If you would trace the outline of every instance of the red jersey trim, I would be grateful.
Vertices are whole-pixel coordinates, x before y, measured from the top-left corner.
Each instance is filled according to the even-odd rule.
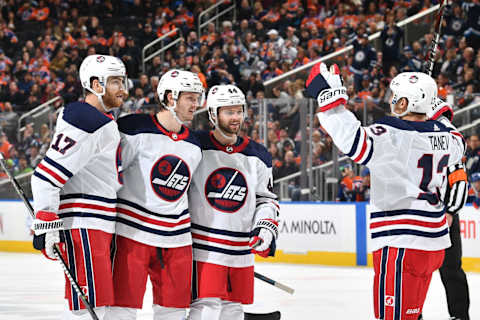
[[[157,128],[163,133],[171,138],[171,139],[175,141],[184,140],[189,136],[189,129],[183,125],[181,125],[181,129],[179,133],[169,131],[160,124],[157,119],[155,115],[151,115],[153,121]]]
[[[243,142],[239,145],[222,145],[214,136],[212,131],[209,132],[209,133],[211,141],[217,149],[225,152],[230,154],[233,153],[237,153],[241,152],[246,148],[250,141],[247,137],[243,137]]]

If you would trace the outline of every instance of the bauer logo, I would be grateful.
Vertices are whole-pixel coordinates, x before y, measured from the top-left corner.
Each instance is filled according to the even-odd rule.
[[[343,86],[342,88],[338,88],[325,90],[322,91],[317,99],[319,103],[322,103],[336,96],[346,94],[346,90]]]
[[[152,187],[156,195],[166,201],[172,202],[180,199],[187,189],[190,181],[190,171],[186,162],[180,158],[174,155],[165,155],[158,160],[153,166],[150,174]]]
[[[99,63],[101,63],[105,61],[105,57],[103,56],[97,56],[96,61]]]
[[[205,188],[205,193],[207,200],[211,206],[220,211],[227,213],[233,213],[239,210],[245,203],[248,192],[246,180],[243,174],[238,170],[231,168],[219,168],[210,174],[206,181]]]
[[[409,315],[410,314],[416,314],[420,313],[420,308],[413,308],[411,309],[407,309],[405,313],[405,314]]]

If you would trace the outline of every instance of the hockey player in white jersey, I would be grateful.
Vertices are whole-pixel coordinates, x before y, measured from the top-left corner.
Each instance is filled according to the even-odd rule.
[[[462,135],[438,121],[426,121],[426,114],[434,105],[437,93],[437,86],[434,80],[426,74],[413,72],[399,74],[389,83],[393,94],[390,105],[393,117],[386,117],[368,127],[362,127],[353,114],[344,107],[348,98],[336,65],[328,70],[325,64],[320,63],[313,67],[307,82],[307,93],[317,99],[319,107],[317,114],[321,124],[330,135],[340,150],[357,162],[368,166],[371,173],[370,247],[373,251],[374,277],[374,311],[376,319],[391,320],[416,320],[422,310],[432,273],[442,265],[445,249],[450,246],[447,222],[444,207],[439,195],[448,166],[458,163],[465,151]]]
[[[147,278],[150,277],[153,289],[153,301],[154,319],[171,320],[183,320],[191,300],[192,243],[187,193],[193,175],[202,158],[202,154],[199,141],[183,123],[192,120],[195,110],[202,104],[204,89],[197,75],[191,72],[178,70],[170,70],[161,77],[157,89],[161,109],[156,115],[136,114],[125,116],[118,120],[122,141],[122,152],[124,184],[118,195],[116,237],[117,250],[114,260],[115,307],[111,308],[112,317],[118,320],[135,319],[137,310],[142,308]]]
[[[75,102],[68,105],[61,111],[58,117],[53,141],[44,158],[38,165],[32,177],[31,183],[34,202],[35,217],[33,228],[35,233],[34,246],[51,259],[55,259],[53,245],[62,241],[63,255],[72,274],[84,292],[100,319],[104,319],[106,307],[113,304],[113,294],[112,267],[110,257],[110,247],[112,236],[115,230],[116,202],[116,194],[121,185],[120,137],[116,123],[108,112],[121,106],[128,93],[125,67],[121,60],[113,56],[91,55],[84,59],[80,68],[80,78],[82,86],[86,91],[85,102]],[[90,319],[90,316],[67,278],[65,294],[71,311],[68,319]]]
[[[244,95],[239,88],[232,85],[213,86],[208,94],[207,105],[210,120],[216,128],[209,132],[197,132],[202,146],[203,158],[193,177],[192,185],[189,191],[194,257],[192,302],[189,316],[191,320],[235,320],[244,319],[242,304],[253,304],[254,274],[254,253],[264,257],[273,256],[275,251],[275,242],[278,235],[277,222],[279,209],[276,196],[272,191],[273,184],[271,156],[263,146],[247,138],[238,136],[246,115],[246,104]]]
[[[447,168],[447,172],[446,189],[444,199],[446,215],[449,226],[449,234],[452,245],[445,250],[445,257],[442,265],[439,270],[440,276],[446,292],[448,309],[451,319],[460,320],[469,320],[469,309],[470,301],[468,285],[466,274],[462,268],[462,247],[460,231],[459,211],[464,207],[468,193],[468,186],[467,175],[463,163],[460,162]],[[456,131],[456,129],[452,124],[454,113],[452,108],[442,100],[437,98],[435,105],[427,114],[427,117],[432,120],[437,120]]]

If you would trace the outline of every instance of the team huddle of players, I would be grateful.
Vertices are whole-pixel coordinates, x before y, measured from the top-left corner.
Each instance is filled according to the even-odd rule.
[[[35,232],[34,245],[48,257],[54,259],[53,245],[60,244],[66,263],[100,319],[135,319],[137,309],[141,309],[148,276],[152,282],[154,319],[184,319],[190,307],[189,319],[244,319],[242,304],[253,303],[254,253],[266,257],[274,254],[279,206],[273,191],[271,156],[264,147],[245,137],[238,136],[247,112],[244,94],[235,85],[218,85],[210,89],[207,101],[209,118],[215,127],[211,132],[194,132],[183,124],[193,119],[195,110],[203,104],[204,89],[196,74],[180,70],[170,70],[162,76],[157,88],[160,111],[156,115],[134,114],[115,120],[109,112],[121,106],[127,94],[127,76],[123,63],[113,56],[94,55],[86,57],[80,68],[80,80],[86,92],[85,101],[69,104],[59,114],[52,144],[31,178],[36,216],[33,227]],[[70,311],[65,314],[66,319],[87,319],[91,318],[67,278],[65,294]]]
[[[208,115],[215,129],[208,132],[193,132],[182,123],[193,120],[194,111],[202,104],[204,90],[197,76],[189,71],[171,70],[162,76],[157,88],[160,110],[156,115],[132,114],[114,121],[108,112],[121,106],[127,93],[125,66],[118,58],[93,54],[85,59],[80,68],[80,80],[86,91],[85,102],[76,102],[65,107],[59,115],[53,142],[31,179],[36,217],[33,228],[35,232],[34,245],[49,257],[54,259],[53,246],[60,242],[68,265],[97,314],[103,319],[136,319],[136,309],[141,309],[148,276],[152,282],[154,319],[183,320],[189,307],[191,320],[244,320],[242,304],[253,303],[254,253],[266,257],[275,254],[279,207],[273,189],[271,156],[264,147],[238,134],[246,114],[246,104],[244,94],[232,84],[211,87],[207,100]],[[371,202],[370,225],[374,270],[373,296],[375,318],[385,320],[416,320],[421,314],[432,273],[442,265],[445,248],[450,247],[449,227],[454,216],[466,201],[466,175],[460,163],[466,146],[460,133],[442,116],[453,117],[453,110],[437,98],[437,85],[429,75],[416,72],[401,73],[392,80],[390,106],[393,117],[387,117],[366,128],[344,106],[349,98],[336,65],[329,69],[321,63],[314,66],[307,81],[307,93],[318,102],[317,116],[339,149],[354,161],[368,166],[371,173]],[[67,278],[65,296],[69,304],[67,319],[89,319],[88,315]]]

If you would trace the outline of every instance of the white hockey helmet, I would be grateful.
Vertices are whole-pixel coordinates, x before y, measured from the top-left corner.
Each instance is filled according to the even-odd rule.
[[[245,118],[247,115],[247,106],[245,96],[241,90],[234,85],[216,85],[210,89],[207,99],[207,105],[209,117],[210,121],[218,128],[218,110],[220,107],[241,105],[243,109],[243,113]]]
[[[191,92],[198,93],[202,95],[204,94],[204,90],[203,85],[198,76],[198,75],[192,72],[182,70],[172,69],[165,73],[160,79],[157,88],[157,92],[160,102],[163,103],[165,94],[167,91],[171,91],[173,100],[174,99],[176,102],[181,92]]]
[[[109,111],[103,104],[102,96],[105,94],[107,81],[109,77],[117,76],[124,78],[124,90],[128,93],[128,82],[125,65],[123,63],[119,58],[113,56],[103,55],[90,55],[83,60],[79,71],[81,84],[84,89],[89,91],[97,96],[103,108],[107,111]],[[101,93],[98,93],[93,90],[91,86],[91,77],[96,77],[103,89]]]
[[[205,98],[203,85],[197,74],[189,71],[180,70],[176,69],[172,69],[167,72],[161,77],[157,86],[157,92],[160,104],[170,111],[177,122],[183,124],[182,120],[178,118],[175,109],[181,92],[188,92],[199,93],[200,97],[198,102],[200,107],[203,105]],[[166,96],[167,91],[171,91],[174,102],[174,106],[168,106],[164,103],[164,99]]]
[[[393,96],[391,107],[391,113],[400,118],[410,112],[424,114],[430,111],[435,102],[437,95],[437,85],[434,79],[425,73],[415,72],[403,72],[392,79],[390,86]],[[408,101],[407,109],[401,114],[397,114],[394,110],[394,105],[402,98],[406,98]]]

